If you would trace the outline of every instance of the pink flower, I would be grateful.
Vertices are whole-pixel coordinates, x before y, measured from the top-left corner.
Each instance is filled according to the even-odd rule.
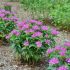
[[[56,35],[60,33],[55,29],[52,29],[51,33],[52,35]]]
[[[42,45],[43,44],[39,41],[36,42],[37,47],[41,47]]]
[[[60,56],[65,56],[66,54],[67,49],[65,47],[57,46],[53,49],[55,49],[55,51],[61,51],[59,52]]]
[[[46,40],[45,42],[46,44],[50,44],[52,42],[50,40]]]
[[[29,32],[34,32],[34,30],[33,29],[29,29]]]
[[[6,17],[5,17],[1,18],[6,21],[9,21],[11,19]]]
[[[49,62],[49,64],[58,64],[59,62],[58,58],[52,58]]]
[[[36,32],[36,34],[35,32],[36,36],[41,36],[43,34],[40,32]]]
[[[11,33],[17,36],[21,35],[20,34],[20,32],[18,32],[18,31],[14,29]]]
[[[37,21],[38,26],[39,25],[40,25],[44,24],[40,21]]]
[[[10,35],[6,35],[6,39],[9,39],[10,37]]]
[[[23,22],[20,22],[16,24],[20,30],[28,29],[29,28],[29,24],[27,24]]]
[[[54,51],[58,51],[61,50],[61,46],[57,45],[57,47],[56,45],[54,49],[56,50]]]
[[[20,32],[16,31],[18,32],[14,35],[19,36],[20,34]]]
[[[1,13],[0,16],[2,18],[6,15]]]
[[[34,38],[38,36],[42,36],[42,33],[38,31],[39,32],[35,32],[32,36]]]
[[[19,30],[29,29],[27,28],[29,28],[29,24],[26,24],[25,21],[23,22],[19,22],[16,24]]]
[[[32,27],[32,29],[37,30],[41,29],[39,27],[39,26],[36,25]]]
[[[16,21],[18,21],[18,18],[16,16],[12,16],[11,19],[11,20],[15,22]]]
[[[48,27],[46,26],[42,26],[41,29],[44,30],[48,30]]]
[[[61,47],[60,49],[61,51],[66,52],[68,50],[64,47]]]
[[[49,48],[47,51],[47,54],[49,54],[53,52],[55,50],[53,48]]]
[[[70,47],[70,42],[65,42],[64,45]]]
[[[59,56],[65,56],[66,54],[66,52],[62,51],[58,53],[61,55]]]
[[[70,58],[66,58],[66,62],[69,63],[70,63]]]
[[[37,23],[37,21],[35,20],[31,20],[28,22],[33,23]]]
[[[2,9],[0,9],[1,13],[3,13],[7,10]]]
[[[27,41],[26,41],[22,44],[25,46],[29,46],[29,42]]]
[[[68,70],[67,67],[63,66],[61,66],[56,70]]]
[[[17,22],[17,24],[16,24],[19,30],[23,30],[24,29],[23,25],[25,24],[21,22]]]
[[[35,20],[31,20],[28,22],[33,23],[34,23],[38,25],[42,25],[42,22]]]
[[[25,32],[26,34],[31,33],[35,32],[34,31],[33,29],[27,29],[29,30],[25,30]]]
[[[11,12],[9,11],[5,11],[5,14],[11,14]]]
[[[25,24],[23,25],[24,29],[28,29],[29,28],[29,24]]]
[[[30,37],[34,38],[37,37],[35,33]]]
[[[45,37],[48,37],[48,34],[46,34]]]

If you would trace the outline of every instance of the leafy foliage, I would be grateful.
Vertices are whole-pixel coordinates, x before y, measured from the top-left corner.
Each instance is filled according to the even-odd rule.
[[[9,32],[13,30],[15,28],[15,24],[17,20],[17,19],[12,12],[4,10],[5,9],[0,9],[0,34],[1,32],[0,36],[5,37],[8,33],[9,35]]]
[[[20,0],[24,7],[25,8],[31,10],[31,11],[34,16],[38,15],[37,16],[36,18],[34,17],[32,18],[38,19],[41,18],[41,19],[50,17],[53,21],[52,24],[55,24],[53,25],[57,26],[62,29],[69,30],[70,30],[70,19],[69,21],[70,17],[70,0],[26,0],[22,1],[24,0]]]
[[[57,69],[58,70],[63,70],[61,69],[69,70],[70,68],[69,69],[70,65],[70,54],[69,56],[70,48],[70,42],[65,42],[65,44],[61,46],[55,46],[54,48],[50,48],[50,50],[47,50],[48,58],[49,58],[48,63],[49,61],[49,65],[47,69],[48,70],[53,70],[51,69],[55,70]],[[53,49],[53,51],[49,51],[51,50]],[[48,49],[49,49],[49,48],[48,47]],[[48,53],[49,52],[49,55]]]
[[[17,24],[17,29],[15,29],[8,35],[10,35],[10,39],[12,43],[14,49],[13,50],[14,52],[19,54],[21,58],[22,59],[26,61],[32,62],[36,62],[40,61],[43,57],[44,54],[49,47],[53,47],[55,44],[54,38],[55,38],[58,33],[55,29],[52,30],[51,30],[46,26],[43,25],[42,22],[34,20],[30,20],[28,21],[24,22],[26,21]],[[54,31],[55,30],[55,33]]]

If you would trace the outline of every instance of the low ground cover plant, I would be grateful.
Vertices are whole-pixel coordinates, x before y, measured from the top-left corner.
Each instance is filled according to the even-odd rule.
[[[15,28],[15,25],[18,19],[13,13],[13,12],[8,11],[3,9],[0,9],[0,37],[4,38],[5,36],[6,38],[7,34]]]
[[[57,35],[59,32],[55,29],[48,29],[50,28],[44,25],[43,24],[42,22],[35,20],[30,20],[26,21],[20,22],[15,25],[17,25],[17,29],[12,30],[9,34],[8,36],[10,36],[11,43],[13,48],[15,48],[12,50],[16,53],[15,54],[19,55],[20,58],[28,62],[31,62],[32,63],[40,61],[43,57],[43,56],[48,48],[50,47],[50,48],[54,46],[55,46],[55,42],[54,38],[58,36]]]
[[[47,50],[47,54],[49,58],[48,62],[49,64],[48,69],[46,70],[69,70],[70,68],[70,42],[65,42],[64,45],[60,46],[60,45],[55,46],[54,48],[50,48]]]

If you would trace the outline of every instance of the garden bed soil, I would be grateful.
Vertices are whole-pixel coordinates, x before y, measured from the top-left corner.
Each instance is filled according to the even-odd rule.
[[[0,70],[45,70],[45,64],[46,66],[45,61],[41,62],[42,63],[37,63],[37,65],[28,65],[28,64],[24,62],[22,63],[18,60],[14,58],[11,50],[10,47],[6,46],[0,46]]]

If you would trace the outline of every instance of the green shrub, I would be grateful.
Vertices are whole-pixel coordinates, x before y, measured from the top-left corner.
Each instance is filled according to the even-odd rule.
[[[0,37],[5,37],[8,33],[9,35],[9,32],[13,30],[15,28],[15,24],[18,19],[16,18],[12,12],[4,10],[5,9],[0,9]]]
[[[70,52],[69,54],[70,50],[70,42],[68,41],[66,42],[62,45],[63,46],[58,45],[53,48],[49,48],[47,51],[48,58],[49,58],[48,62],[48,66],[46,70],[63,70],[61,69],[65,70],[63,69],[68,70],[70,69],[70,54],[69,56]]]
[[[29,20],[29,23],[28,21],[26,22],[22,22],[17,24],[17,28],[19,29],[15,29],[12,31],[11,32],[9,35],[10,35],[11,44],[13,48],[13,50],[15,53],[17,57],[19,57],[24,60],[28,62],[32,62],[31,63],[40,61],[43,57],[44,54],[49,47],[53,47],[55,44],[54,38],[57,36],[58,33],[59,32],[54,29],[50,30],[47,26],[42,25],[42,22],[34,20]]]

